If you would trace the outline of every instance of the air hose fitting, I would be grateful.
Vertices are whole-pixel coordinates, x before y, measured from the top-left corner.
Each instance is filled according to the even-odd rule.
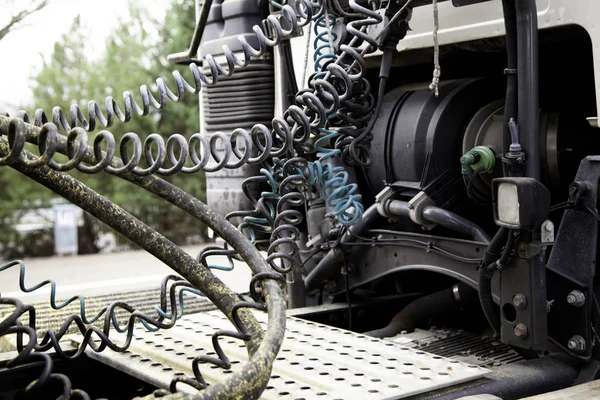
[[[487,173],[492,172],[495,166],[495,154],[488,146],[477,146],[472,149],[461,157],[460,161],[462,169],[461,170],[463,176],[469,176],[473,173],[470,171],[479,171],[479,173]]]

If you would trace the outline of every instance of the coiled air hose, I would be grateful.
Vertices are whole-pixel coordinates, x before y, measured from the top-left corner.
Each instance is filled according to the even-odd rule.
[[[210,227],[228,242],[248,264],[255,274],[251,282],[250,290],[257,303],[243,302],[207,269],[199,266],[198,262],[146,225],[70,176],[42,165],[35,169],[28,167],[37,157],[23,149],[11,167],[44,185],[96,217],[133,241],[171,267],[209,298],[227,315],[239,332],[221,331],[215,333],[215,338],[226,336],[244,340],[251,356],[249,361],[240,372],[231,375],[227,381],[212,385],[199,394],[199,398],[223,398],[242,396],[258,397],[268,382],[272,361],[280,346],[285,325],[285,308],[279,283],[281,276],[272,272],[260,254],[245,238],[241,233],[201,202],[175,186],[154,176],[139,176],[129,173],[119,173],[119,177],[134,183],[174,204]],[[67,356],[60,348],[59,340],[74,323],[84,335],[85,341],[74,356],[80,356],[88,342],[96,352],[108,347],[116,351],[125,351],[130,342],[117,346],[109,338],[108,326],[112,312],[110,308],[105,314],[105,328],[101,330],[94,326],[86,326],[77,314],[69,317],[58,332],[49,329],[41,343],[33,342],[21,349],[21,359],[29,358],[32,350],[43,351],[53,348],[61,355]],[[13,138],[24,137],[35,144],[40,138],[40,129],[24,123],[20,120],[0,116],[0,133]],[[17,333],[18,342],[22,335],[32,333],[24,328],[16,332],[11,327],[20,316],[30,312],[31,307],[22,305],[18,300],[1,299],[15,305],[14,312],[0,323],[0,335]],[[264,308],[254,286],[262,282],[269,319],[266,335],[246,308]],[[192,384],[204,381],[198,367],[198,362],[208,362],[222,367],[227,359],[220,349],[215,349],[220,358],[199,355],[194,361],[195,379],[181,378],[176,380]],[[116,302],[111,307],[123,308],[131,313],[127,337],[131,338],[134,319],[148,319],[123,303]],[[12,151],[9,141],[0,136],[0,157],[4,158]],[[60,135],[55,145],[58,152],[67,154],[67,139]],[[89,163],[94,159],[93,150],[86,147],[84,160]],[[114,168],[122,167],[123,163],[115,158],[111,163]],[[169,328],[175,322],[173,318],[169,324],[157,323],[161,328]],[[92,336],[101,340],[100,346],[90,343]],[[175,303],[171,302],[171,316],[176,313]],[[34,316],[29,325],[36,326]]]
[[[243,38],[239,38],[244,54],[244,59],[237,58],[231,50],[225,49],[226,68],[221,66],[209,54],[204,58],[212,76],[205,76],[195,64],[189,65],[194,85],[189,84],[177,71],[173,72],[177,90],[172,92],[161,78],[157,79],[158,96],[154,97],[150,89],[144,85],[140,87],[141,103],[137,104],[131,92],[123,92],[123,110],[111,96],[105,99],[105,116],[97,102],[88,102],[87,118],[79,106],[72,105],[69,119],[61,108],[53,108],[51,124],[44,110],[36,110],[33,121],[39,130],[25,123],[31,121],[26,112],[19,112],[16,120],[0,116],[0,128],[9,139],[0,138],[0,165],[7,165],[48,187],[125,235],[169,265],[214,302],[232,321],[239,332],[216,332],[213,340],[219,359],[199,355],[193,362],[195,379],[183,378],[173,381],[172,391],[179,380],[203,389],[206,385],[197,364],[205,361],[227,368],[230,364],[218,344],[218,336],[227,336],[246,341],[251,357],[240,372],[232,374],[226,382],[212,385],[199,393],[199,398],[258,397],[268,381],[272,362],[281,344],[285,321],[283,298],[279,284],[284,269],[277,269],[271,259],[268,264],[242,234],[200,202],[173,186],[157,178],[152,174],[169,175],[179,172],[189,173],[239,167],[248,163],[261,163],[270,157],[279,157],[297,148],[301,152],[312,131],[324,129],[329,116],[353,95],[354,82],[363,81],[367,66],[361,55],[374,49],[371,39],[359,29],[380,22],[380,16],[350,0],[350,7],[370,17],[349,24],[348,31],[355,36],[348,45],[341,45],[343,63],[329,63],[324,76],[312,81],[311,90],[296,97],[297,105],[291,106],[281,118],[273,118],[273,131],[262,125],[254,126],[251,131],[235,130],[231,135],[219,134],[207,141],[199,135],[194,135],[187,141],[175,134],[165,142],[156,135],[149,137],[143,145],[137,135],[128,132],[119,144],[122,160],[115,157],[116,143],[109,131],[101,131],[96,136],[93,149],[87,146],[87,131],[94,131],[99,124],[109,128],[117,117],[121,122],[128,122],[134,114],[141,116],[148,115],[151,107],[160,110],[165,108],[168,101],[180,101],[186,92],[199,92],[203,84],[209,85],[217,81],[219,75],[230,76],[235,68],[247,65],[252,56],[260,56],[268,46],[274,46],[312,19],[312,6],[305,0],[295,2],[296,8],[284,5],[280,19],[270,15],[264,22],[273,35],[268,36],[257,25],[253,29],[260,45],[254,49]],[[62,172],[75,168],[85,173],[96,173],[104,170],[136,184],[166,199],[199,219],[232,245],[236,253],[249,264],[255,273],[249,290],[257,303],[242,302],[206,269],[198,268],[198,262],[186,255],[157,233],[75,179]],[[14,300],[15,311],[0,324],[0,335],[16,333],[21,344],[23,334],[30,334],[28,345],[20,348],[19,360],[38,356],[31,351],[43,351],[52,347],[60,354],[59,338],[72,323],[76,323],[89,342],[94,334],[101,339],[98,351],[108,346],[117,351],[124,351],[129,343],[119,347],[108,339],[108,333],[85,325],[79,316],[71,316],[57,335],[50,330],[39,346],[30,329],[12,327],[17,319],[31,309]],[[265,338],[258,324],[246,308],[262,308],[256,289],[258,283],[262,283],[269,317]],[[299,178],[296,172],[306,161],[302,159],[291,159],[282,166],[283,178],[280,187],[295,186]],[[293,237],[293,230],[279,226],[272,231],[272,245]],[[294,218],[281,207],[276,207],[276,220],[291,222]],[[25,140],[39,145],[40,156],[35,156],[24,149]],[[279,200],[297,204],[298,200],[293,193],[284,193]],[[68,156],[68,162],[58,164],[52,157],[58,151]],[[218,140],[226,149],[225,155],[219,155],[216,150]],[[134,319],[140,317],[135,310],[129,309],[132,314],[128,327],[132,328]],[[369,44],[364,50],[354,47],[362,40]],[[149,167],[143,169],[138,166],[143,156]],[[161,168],[166,158],[173,165],[169,168]],[[244,141],[245,151],[239,149],[238,140]],[[260,155],[250,158],[254,148],[258,149]],[[107,310],[104,318],[108,321],[112,313]],[[189,159],[194,163],[192,167],[184,166]],[[127,148],[131,143],[134,153],[129,154]],[[216,165],[209,165],[209,155]],[[177,312],[175,307],[170,314],[174,317]],[[59,127],[67,136],[58,134]],[[118,302],[114,307],[126,307]],[[101,150],[104,141],[106,152]]]

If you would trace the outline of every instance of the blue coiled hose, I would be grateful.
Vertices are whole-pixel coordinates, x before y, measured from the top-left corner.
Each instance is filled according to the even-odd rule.
[[[337,132],[321,128],[320,132],[324,135],[315,142],[315,149],[323,154],[314,162],[310,162],[304,172],[307,177],[307,184],[322,186],[321,194],[333,211],[339,222],[344,225],[353,225],[361,220],[364,208],[360,201],[361,197],[356,184],[349,184],[349,176],[343,166],[332,166],[333,159],[341,155],[341,150],[325,147],[329,141],[340,136]],[[313,42],[314,52],[313,58],[314,62],[314,69],[317,73],[313,79],[320,77],[323,73],[324,61],[328,60],[335,61],[338,57],[337,41],[338,37],[331,29],[336,22],[335,15],[325,13],[315,20],[314,28],[315,38]],[[330,42],[333,42],[333,53],[331,49]],[[332,114],[329,119],[333,118],[336,114]],[[329,17],[329,24],[325,19]]]
[[[343,166],[336,166],[332,163],[333,159],[341,155],[341,150],[328,148],[326,144],[340,136],[338,132],[320,128],[320,132],[325,135],[315,141],[315,148],[321,155],[317,161],[308,163],[304,171],[298,170],[297,172],[305,176],[307,185],[321,185],[321,195],[328,205],[333,208],[333,213],[342,225],[353,225],[361,220],[364,208],[361,202],[361,196],[358,192],[358,186],[354,183],[350,183],[349,175]],[[263,168],[259,171],[266,177],[271,190],[261,192],[262,199],[276,199],[280,197],[279,188],[277,180],[282,174],[281,168],[275,168],[273,172]],[[243,218],[246,225],[257,224],[268,225],[267,217],[247,216]],[[276,211],[272,203],[266,202],[271,219],[275,219]],[[249,227],[247,231],[252,242],[255,238],[255,232]]]
[[[336,17],[332,14],[325,14],[325,13],[314,21],[314,32],[316,36],[313,42],[314,54],[313,53],[314,71],[318,72],[317,75],[322,74],[322,70],[324,66],[324,61],[329,60],[337,60],[337,41],[338,37],[336,33],[332,31],[329,31],[326,18],[329,18],[329,27],[331,28],[336,22]],[[333,53],[331,50],[330,42],[333,42]]]
[[[341,156],[341,149],[333,149],[323,146],[328,142],[339,136],[337,132],[325,129],[319,130],[326,135],[315,141],[315,148],[322,154],[318,160],[308,164],[304,173],[307,178],[307,184],[322,186],[321,195],[326,201],[329,206],[333,208],[333,212],[340,223],[347,226],[355,224],[361,220],[364,211],[364,207],[360,201],[362,196],[358,192],[358,186],[354,183],[349,183],[350,179],[347,171],[341,166],[336,166],[332,164],[333,158]]]
[[[348,173],[342,165],[335,166],[332,162],[342,154],[341,150],[328,148],[326,144],[331,140],[337,138],[339,134],[331,130],[321,128],[320,132],[324,135],[315,142],[315,149],[322,154],[316,162],[309,162],[303,170],[297,169],[297,173],[305,177],[307,185],[321,185],[321,194],[329,206],[333,208],[333,213],[341,224],[346,226],[355,224],[361,220],[364,211],[357,185],[350,182]],[[243,216],[242,223],[238,227],[248,238],[252,243],[256,243],[256,233],[253,227],[265,232],[273,232],[273,223],[277,215],[276,207],[277,201],[283,196],[280,192],[279,181],[284,175],[281,167],[288,159],[279,159],[271,170],[264,168],[259,171],[271,189],[260,193],[260,201],[263,206]],[[334,62],[338,57],[338,35],[331,29],[336,23],[336,16],[325,12],[313,19],[315,37],[313,41],[314,52],[313,57],[315,74],[313,80],[321,78],[325,75],[324,68],[329,61]],[[220,253],[227,256],[231,269],[236,252],[232,252],[228,254]],[[210,267],[217,269],[227,269],[222,266],[205,264]],[[272,0],[271,4],[276,7],[281,8],[280,4]],[[336,114],[328,115],[328,119],[334,118]]]

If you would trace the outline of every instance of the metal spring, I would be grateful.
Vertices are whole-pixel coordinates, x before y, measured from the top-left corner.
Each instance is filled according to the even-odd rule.
[[[15,307],[12,313],[3,320],[0,324],[0,337],[13,334],[17,334],[17,341],[18,355],[6,364],[7,368],[11,368],[19,366],[29,362],[42,361],[44,365],[41,375],[30,383],[25,389],[25,393],[35,393],[50,380],[59,381],[62,385],[62,395],[58,398],[65,400],[76,398],[80,398],[86,400],[90,399],[86,392],[78,389],[74,390],[68,377],[62,374],[52,373],[53,363],[52,359],[48,354],[37,352],[38,339],[35,327],[35,311],[32,306],[26,306],[20,300],[11,298],[0,298],[0,304],[5,305],[11,305]],[[23,325],[18,319],[25,314],[29,314],[29,325]],[[27,344],[23,345],[23,335],[28,337]]]
[[[219,76],[232,76],[236,67],[245,68],[250,62],[252,57],[262,56],[268,48],[276,46],[283,40],[293,37],[298,31],[312,20],[314,5],[308,0],[299,0],[290,5],[282,5],[280,18],[270,15],[262,21],[262,27],[257,25],[252,28],[258,42],[258,48],[252,47],[243,35],[237,38],[243,50],[244,57],[240,58],[234,54],[229,46],[223,47],[227,68],[220,65],[212,55],[208,54],[203,58],[211,73],[210,76],[204,74],[199,66],[193,63],[189,65],[193,80],[192,84],[185,80],[178,70],[174,70],[172,74],[176,87],[175,93],[170,89],[162,77],[156,80],[158,100],[147,85],[140,85],[141,107],[135,100],[132,93],[128,91],[123,93],[123,109],[121,109],[115,99],[111,96],[105,98],[105,117],[99,104],[95,101],[89,101],[87,107],[87,117],[79,105],[71,104],[69,112],[69,119],[64,111],[59,107],[54,107],[52,111],[52,122],[56,125],[62,127],[65,132],[69,132],[74,126],[80,126],[90,132],[95,130],[98,124],[108,128],[115,123],[115,117],[122,122],[130,121],[134,113],[140,116],[148,116],[151,107],[157,110],[163,110],[169,101],[178,102],[184,98],[186,92],[199,93],[203,85],[214,85],[218,80]],[[46,112],[42,109],[36,109],[33,124],[39,127],[49,121]],[[17,117],[29,123],[30,119],[25,111],[19,111]]]

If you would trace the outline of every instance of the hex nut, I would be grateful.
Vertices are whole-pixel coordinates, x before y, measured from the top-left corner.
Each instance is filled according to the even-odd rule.
[[[515,295],[512,300],[513,305],[518,309],[523,309],[526,307],[527,303],[527,301],[525,295],[519,293]]]
[[[524,324],[520,323],[519,323],[514,327],[513,331],[514,335],[518,337],[523,338],[527,337],[528,332],[527,328]]]
[[[568,294],[567,299],[568,304],[575,307],[582,307],[585,303],[586,298],[584,293],[578,290],[573,290]]]
[[[569,350],[580,353],[585,351],[587,346],[586,347],[586,342],[584,338],[583,337],[579,335],[575,335],[568,341],[567,346]]]

